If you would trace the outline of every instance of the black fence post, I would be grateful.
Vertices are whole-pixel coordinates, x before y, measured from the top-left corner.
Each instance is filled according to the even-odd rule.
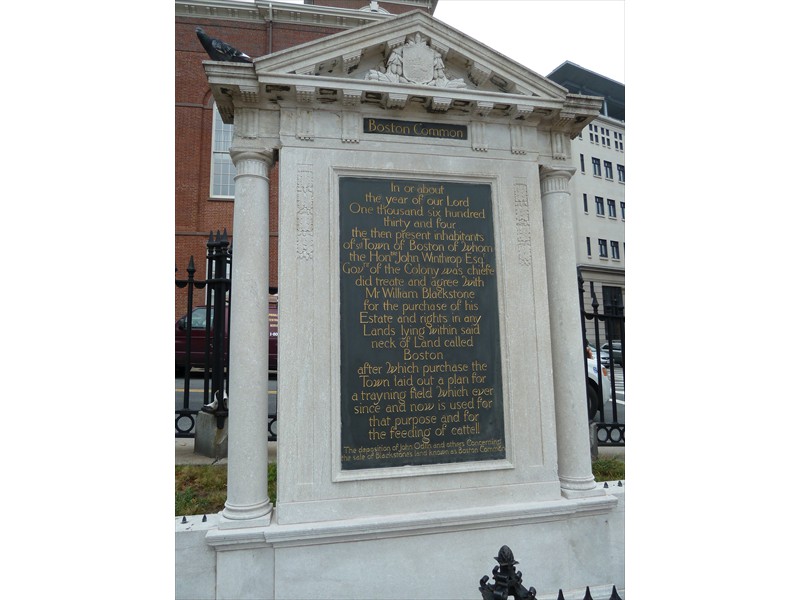
[[[513,553],[509,547],[504,544],[495,558],[499,565],[494,567],[492,573],[494,583],[489,583],[489,576],[483,576],[480,580],[479,590],[483,600],[506,600],[510,597],[520,600],[536,600],[536,589],[532,587],[526,589],[522,583],[522,572],[517,570],[515,565],[520,564],[514,558]],[[613,585],[610,600],[622,600],[619,596],[615,585]],[[583,600],[593,600],[589,585],[585,590]],[[557,600],[564,600],[563,590],[559,588]]]
[[[599,445],[614,446],[624,446],[624,433],[625,425],[618,420],[617,373],[619,369],[624,379],[625,350],[624,335],[624,307],[620,296],[615,296],[610,299],[604,296],[604,311],[600,313],[594,282],[589,281],[589,291],[591,299],[591,311],[586,310],[584,296],[584,282],[580,268],[578,268],[578,279],[581,325],[585,343],[589,343],[586,337],[586,320],[592,320],[594,338],[596,346],[598,379],[602,380],[602,368],[600,342],[604,336],[609,345],[609,363],[607,368],[611,385],[610,395],[611,409],[611,422],[606,422],[605,405],[601,384],[599,388],[600,403],[597,427],[597,440]],[[621,344],[620,355],[621,362],[618,367],[614,357],[614,335],[619,335]],[[601,337],[600,324],[601,320],[604,325],[604,335]]]
[[[228,362],[227,351],[228,326],[227,303],[230,281],[228,270],[229,260],[229,242],[226,229],[222,234],[217,230],[216,236],[210,233],[207,249],[209,296],[207,300],[207,308],[210,318],[206,323],[207,334],[211,335],[211,343],[207,345],[207,361],[206,382],[208,382],[208,367],[210,364],[211,378],[211,393],[212,401],[204,406],[203,410],[212,414],[216,417],[218,429],[222,429],[229,413],[227,402],[227,366]],[[211,327],[212,318],[214,322],[213,331]]]
[[[232,309],[229,298],[231,286],[230,272],[232,263],[233,245],[225,229],[221,232],[210,232],[206,245],[206,280],[195,281],[196,272],[193,255],[189,260],[186,279],[176,279],[176,288],[188,288],[186,316],[181,318],[176,335],[176,356],[179,351],[179,341],[185,336],[183,355],[180,359],[176,358],[176,372],[183,363],[183,408],[176,407],[176,438],[194,438],[195,416],[200,410],[216,417],[217,428],[222,429],[229,414],[228,394],[229,382],[230,317]],[[203,397],[201,409],[190,409],[190,370],[203,364]],[[197,330],[193,332],[192,316],[195,311],[205,310],[205,328],[202,337]],[[270,413],[268,419],[269,441],[277,441],[276,425],[277,413]],[[207,290],[203,309],[194,308],[194,288]],[[277,288],[270,288],[270,294],[277,294]],[[184,426],[184,421],[188,422],[188,427]],[[195,347],[192,353],[192,342]]]
[[[187,305],[185,321],[185,347],[183,373],[184,379],[183,408],[176,411],[176,437],[194,437],[193,431],[195,424],[195,415],[198,411],[190,409],[190,378],[191,362],[192,318],[194,289],[203,289],[206,285],[206,281],[195,281],[196,270],[193,256],[191,256],[186,270],[187,274],[187,279],[176,279],[176,286],[180,289],[187,288]],[[187,418],[190,422],[188,427],[182,426],[182,421]]]

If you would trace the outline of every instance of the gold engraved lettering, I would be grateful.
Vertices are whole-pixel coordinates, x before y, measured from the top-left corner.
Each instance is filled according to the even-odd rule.
[[[496,259],[492,233],[491,198],[487,188],[409,180],[377,179],[341,187],[342,221],[339,252],[342,295],[342,465],[344,469],[503,458],[505,454],[499,365],[492,345],[498,343],[496,304]],[[370,132],[398,133],[400,125],[370,119],[365,121]],[[417,135],[431,134],[432,129],[415,125]]]

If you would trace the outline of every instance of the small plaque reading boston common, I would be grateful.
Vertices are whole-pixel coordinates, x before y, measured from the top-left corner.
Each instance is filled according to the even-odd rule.
[[[464,125],[420,122],[416,121],[404,121],[391,119],[369,118],[363,118],[364,133],[374,133],[418,137],[427,137],[464,140],[468,140],[468,128]]]
[[[505,446],[495,247],[490,184],[348,177],[340,178],[341,408],[341,461],[345,470],[501,459],[506,458]]]

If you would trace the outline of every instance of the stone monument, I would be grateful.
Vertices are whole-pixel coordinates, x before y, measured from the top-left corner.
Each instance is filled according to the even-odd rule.
[[[506,544],[542,570],[535,576],[539,590],[622,584],[620,500],[596,485],[591,470],[571,214],[569,142],[598,113],[602,99],[576,95],[418,10],[256,59],[251,64],[203,63],[222,118],[236,126],[231,154],[237,169],[234,226],[236,257],[232,277],[228,499],[224,510],[207,526],[203,541],[214,550],[215,598],[479,598],[478,581],[492,552]],[[268,230],[269,166],[279,164],[279,410],[277,503],[273,507],[267,495]]]

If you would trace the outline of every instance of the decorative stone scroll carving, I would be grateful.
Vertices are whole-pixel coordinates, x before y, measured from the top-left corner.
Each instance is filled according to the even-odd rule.
[[[314,114],[312,110],[305,110],[299,109],[296,114],[296,137],[301,140],[312,141],[314,138]]]
[[[510,125],[511,149],[512,154],[524,155],[528,152],[524,146],[524,134],[523,127],[516,124]]]
[[[404,44],[393,48],[384,65],[369,71],[366,76],[367,80],[381,81],[395,83],[408,83],[438,87],[453,88],[466,88],[468,84],[462,79],[449,79],[446,73],[442,53],[431,47],[429,42],[418,33],[407,39]]]
[[[564,160],[567,158],[568,146],[564,133],[560,131],[551,131],[551,137],[552,155],[554,159],[560,160]]]
[[[344,111],[341,119],[342,127],[342,143],[359,143],[360,138],[359,133],[359,126],[361,125],[360,114],[356,112],[348,111]]]
[[[235,114],[237,115],[234,121],[234,125],[235,135],[240,138],[247,139],[257,139],[259,131],[259,110],[251,108],[242,108]]]
[[[484,122],[475,121],[471,123],[470,127],[472,143],[472,150],[480,152],[488,152],[488,147],[486,139],[485,126]]]
[[[313,210],[313,170],[310,164],[297,165],[297,195],[296,232],[297,236],[296,247],[298,258],[302,260],[311,260],[313,256],[313,241],[314,233]]]
[[[532,244],[529,211],[528,189],[524,181],[517,181],[514,185],[514,199],[517,245],[519,263],[524,266],[530,266],[532,262]]]

